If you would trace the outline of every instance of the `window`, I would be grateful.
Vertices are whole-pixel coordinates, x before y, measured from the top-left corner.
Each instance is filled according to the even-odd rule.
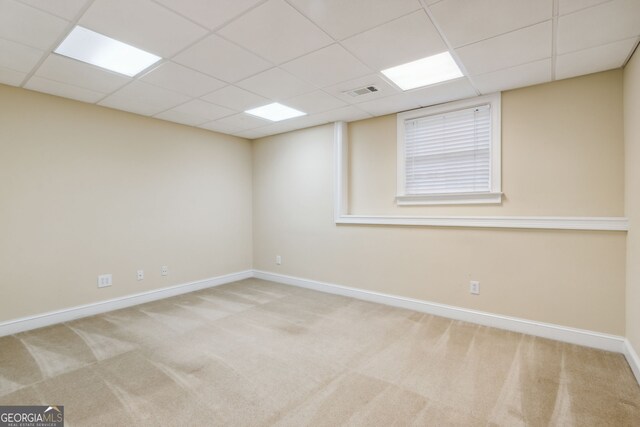
[[[443,204],[501,203],[500,150],[500,93],[421,109],[398,114],[398,192],[396,200],[398,205]]]

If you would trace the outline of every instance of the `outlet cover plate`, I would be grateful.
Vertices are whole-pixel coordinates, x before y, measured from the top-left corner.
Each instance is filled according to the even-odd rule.
[[[479,281],[470,281],[470,293],[474,295],[479,295],[480,293],[480,285]]]
[[[100,288],[107,287],[112,285],[112,275],[110,274],[104,274],[98,276],[97,284],[99,289]]]

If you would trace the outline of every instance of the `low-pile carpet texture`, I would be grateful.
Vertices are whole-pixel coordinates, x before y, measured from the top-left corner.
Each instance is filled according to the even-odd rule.
[[[640,426],[640,389],[623,355],[601,351],[333,295],[252,279],[243,281],[28,332],[0,338],[0,405],[55,404],[65,406],[66,425],[223,426],[410,426],[520,426]]]

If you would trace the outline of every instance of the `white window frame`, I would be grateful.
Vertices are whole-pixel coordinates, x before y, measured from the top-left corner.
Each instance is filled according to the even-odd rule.
[[[397,114],[397,189],[396,204],[400,206],[405,205],[430,205],[453,204],[500,204],[502,200],[501,181],[501,94],[497,93],[419,109]],[[471,108],[490,103],[491,113],[490,179],[490,191],[486,192],[409,195],[405,194],[405,181],[406,177],[405,164],[405,121],[418,118]]]

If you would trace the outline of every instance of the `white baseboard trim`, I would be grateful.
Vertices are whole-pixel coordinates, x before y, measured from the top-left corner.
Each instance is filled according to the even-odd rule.
[[[639,384],[640,384],[640,358],[633,347],[628,339],[625,339],[624,348],[624,354]]]
[[[254,277],[262,279],[319,291],[421,312],[448,318],[555,340],[619,353],[626,353],[625,338],[623,337],[574,328],[489,313],[409,298],[369,291],[338,285],[262,271],[254,270]]]
[[[31,316],[0,323],[0,337],[68,321],[128,307],[216,286],[240,280],[253,277],[252,270],[243,271],[178,285],[121,297],[99,302]]]
[[[623,337],[563,326],[511,317],[419,300],[284,275],[275,273],[256,270],[248,270],[239,272],[108,300],[8,321],[0,324],[0,337],[132,306],[191,292],[253,277],[314,290],[416,311],[468,322],[560,341],[624,354],[636,378],[640,384],[640,358],[628,340]]]

